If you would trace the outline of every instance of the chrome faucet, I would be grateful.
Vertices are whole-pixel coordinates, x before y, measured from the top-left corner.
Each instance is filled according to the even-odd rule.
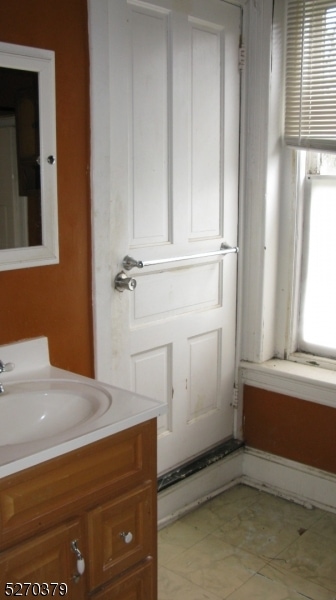
[[[1,359],[0,361],[0,373],[12,371],[13,370],[15,366],[14,363],[8,362],[10,363],[4,363]],[[0,381],[0,394],[3,394],[5,391],[3,384]]]

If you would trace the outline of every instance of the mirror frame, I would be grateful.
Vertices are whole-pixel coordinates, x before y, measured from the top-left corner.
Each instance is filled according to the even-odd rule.
[[[56,112],[55,89],[55,55],[53,51],[0,42],[0,66],[21,70],[38,72],[39,94],[40,157],[41,195],[42,236],[42,244],[38,246],[29,246],[21,248],[0,249],[0,271],[32,267],[59,263],[58,222],[57,195],[56,140]],[[48,157],[55,157],[55,163],[48,162]]]

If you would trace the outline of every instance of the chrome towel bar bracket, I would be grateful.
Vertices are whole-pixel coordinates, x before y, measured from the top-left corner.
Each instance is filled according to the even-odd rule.
[[[184,256],[174,257],[162,259],[150,260],[147,261],[137,260],[129,256],[125,256],[122,263],[125,270],[130,270],[135,267],[141,269],[148,266],[163,264],[187,260],[191,260],[200,258],[204,258],[214,256],[223,256],[227,254],[235,253],[239,253],[239,248],[230,246],[224,242],[220,245],[220,250],[196,254]]]

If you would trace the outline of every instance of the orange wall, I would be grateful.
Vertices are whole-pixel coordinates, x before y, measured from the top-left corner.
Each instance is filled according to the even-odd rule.
[[[336,474],[336,412],[334,408],[261,389],[250,386],[244,386],[244,434],[246,445],[267,452]]]
[[[93,357],[91,273],[90,206],[89,164],[90,158],[89,142],[89,72],[87,11],[86,0],[0,0],[0,41],[55,50],[56,78],[57,161],[60,258],[60,265],[15,270],[0,273],[0,345],[23,339],[44,335],[48,337],[52,364],[86,375],[93,375]]]

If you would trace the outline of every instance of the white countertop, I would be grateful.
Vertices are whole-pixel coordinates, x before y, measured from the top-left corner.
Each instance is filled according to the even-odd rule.
[[[0,346],[0,359],[4,362],[12,362],[16,365],[13,371],[6,373],[0,373],[0,382],[5,386],[11,383],[34,380],[66,380],[82,382],[96,385],[109,393],[113,398],[110,406],[103,415],[77,425],[57,435],[47,438],[19,444],[0,445],[0,477],[4,477],[84,446],[166,413],[168,408],[166,403],[156,400],[85,377],[54,367],[49,364],[48,344],[46,338],[38,338],[34,340],[29,340],[5,346]],[[0,436],[1,432],[1,393],[0,395]]]

